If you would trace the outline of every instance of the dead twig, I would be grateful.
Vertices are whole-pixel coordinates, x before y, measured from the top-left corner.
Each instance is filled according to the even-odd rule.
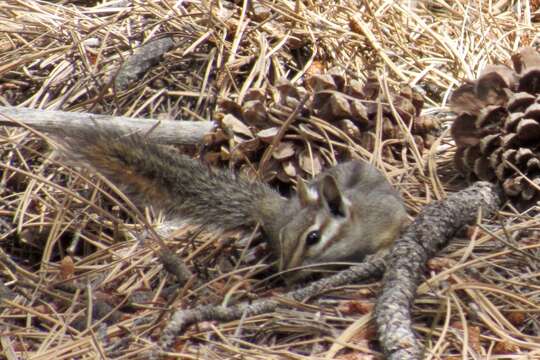
[[[214,320],[221,321],[229,321],[239,319],[244,316],[250,316],[273,312],[281,304],[280,298],[270,298],[248,303],[242,303],[236,306],[228,307],[208,305],[190,309],[176,311],[172,316],[169,322],[162,332],[159,343],[162,350],[168,350],[174,341],[174,338],[180,334],[189,326],[204,321]],[[301,302],[305,301],[312,297],[317,296],[333,288],[383,275],[385,267],[385,259],[381,256],[376,255],[367,258],[366,261],[334,275],[311,283],[304,287],[290,292],[284,295],[282,299],[290,299]]]
[[[381,344],[388,359],[420,359],[421,349],[412,331],[412,323],[410,309],[427,260],[435,255],[452,237],[459,229],[475,220],[479,209],[485,217],[492,214],[499,208],[502,201],[502,196],[497,186],[486,182],[478,182],[473,185],[459,192],[453,194],[443,201],[437,201],[427,205],[405,232],[397,241],[389,256],[388,269],[385,274],[382,291],[375,308],[375,317]]]
[[[104,129],[124,133],[142,133],[150,141],[163,144],[198,144],[202,142],[204,135],[211,131],[215,125],[212,121],[183,121],[144,119],[74,112],[51,111],[23,108],[0,106],[0,125],[15,126],[20,126],[19,122],[41,131],[52,133],[59,131],[77,131],[88,127],[89,122],[94,122]]]

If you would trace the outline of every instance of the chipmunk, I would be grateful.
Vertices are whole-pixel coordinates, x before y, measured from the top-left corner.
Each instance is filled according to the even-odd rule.
[[[159,145],[148,143],[139,135],[122,136],[118,133],[89,126],[86,130],[68,133],[61,141],[66,155],[77,163],[88,166],[101,173],[115,184],[123,187],[130,198],[138,204],[150,204],[163,211],[170,217],[180,217],[189,222],[209,228],[224,230],[251,227],[259,223],[268,242],[276,257],[280,272],[312,264],[342,261],[361,261],[364,257],[392,244],[406,219],[406,212],[401,198],[381,173],[371,165],[361,160],[355,160],[340,164],[327,170],[308,183],[301,180],[297,181],[297,193],[290,198],[285,198],[265,183],[258,181],[249,181],[229,171],[211,168],[187,156],[174,153]],[[296,271],[284,276],[287,282],[304,277],[306,273]]]

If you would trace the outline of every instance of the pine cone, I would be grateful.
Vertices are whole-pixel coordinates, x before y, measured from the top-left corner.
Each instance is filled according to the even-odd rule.
[[[248,172],[252,171],[254,163],[258,162],[277,134],[281,126],[298,106],[306,99],[301,108],[297,119],[287,130],[279,145],[274,149],[263,178],[268,181],[276,178],[281,182],[287,182],[299,175],[304,177],[315,176],[335,158],[339,160],[346,160],[348,155],[338,146],[331,146],[329,140],[345,144],[352,141],[371,151],[374,146],[379,106],[381,102],[382,119],[381,140],[397,139],[391,147],[399,153],[403,142],[403,136],[394,114],[398,113],[405,126],[410,128],[420,149],[429,147],[434,138],[434,132],[439,130],[439,123],[432,118],[419,116],[423,103],[422,97],[407,87],[392,95],[393,110],[387,98],[381,98],[382,93],[378,81],[372,79],[363,84],[356,80],[349,81],[341,75],[331,72],[326,74],[311,74],[307,76],[304,86],[293,84],[288,81],[282,81],[274,86],[264,89],[252,89],[247,92],[241,104],[231,101],[221,101],[222,117],[220,127],[208,142],[213,150],[206,156],[214,161],[224,160],[242,163],[241,168]]]
[[[535,49],[528,47],[522,49],[512,57],[513,68],[503,65],[488,65],[476,81],[466,83],[456,90],[451,99],[451,108],[457,115],[452,124],[451,132],[457,147],[454,159],[456,168],[471,180],[478,179],[499,182],[508,196],[521,207],[528,206],[539,199],[540,172],[540,54]]]

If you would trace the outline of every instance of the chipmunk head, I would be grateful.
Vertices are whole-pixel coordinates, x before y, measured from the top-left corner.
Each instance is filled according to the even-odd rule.
[[[348,254],[340,243],[346,235],[351,223],[351,205],[349,200],[345,197],[336,180],[333,176],[326,174],[312,186],[307,186],[303,180],[298,179],[297,186],[297,193],[299,208],[290,217],[286,225],[282,227],[279,234],[280,252],[279,265],[280,271],[320,262],[345,260]],[[286,278],[299,278],[299,271],[292,274],[285,274]],[[334,256],[325,256],[334,252]],[[302,277],[308,274],[304,271]]]
[[[278,239],[279,270],[283,271],[315,264],[342,262],[360,262],[367,255],[391,246],[407,220],[405,208],[401,199],[386,180],[373,168],[363,168],[361,172],[357,171],[360,163],[349,163],[341,166],[338,170],[324,174],[308,186],[300,179],[297,184],[297,199],[293,201],[285,221],[280,227]],[[303,278],[319,269],[311,267],[304,270],[284,272],[284,279],[290,283]]]

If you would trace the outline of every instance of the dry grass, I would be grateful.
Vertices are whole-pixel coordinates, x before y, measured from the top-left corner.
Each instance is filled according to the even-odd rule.
[[[168,1],[117,1],[45,1],[5,0],[0,3],[0,103],[6,105],[158,118],[210,119],[220,116],[218,102],[227,99],[240,102],[251,88],[273,85],[284,76],[299,83],[315,61],[327,68],[337,68],[348,77],[363,79],[375,72],[388,89],[405,83],[425,90],[425,113],[448,119],[445,112],[449,94],[464,78],[475,78],[486,63],[505,62],[516,48],[535,43],[537,1],[327,1],[259,1],[266,10],[248,9],[242,2]],[[0,133],[1,160],[0,211],[1,280],[8,288],[0,288],[0,295],[5,299],[0,312],[0,346],[6,358],[55,359],[135,358],[151,346],[165,320],[158,317],[168,304],[163,291],[170,283],[151,249],[130,235],[139,235],[145,221],[154,223],[160,219],[149,211],[143,220],[104,184],[56,163],[42,140],[27,131],[3,128]],[[540,270],[538,232],[540,224],[534,212],[519,214],[508,207],[495,218],[467,231],[432,263],[413,310],[415,328],[426,347],[426,358],[540,358]],[[179,339],[175,349],[181,358],[223,359],[312,358],[366,359],[379,356],[370,316],[378,284],[335,289],[322,298],[288,307],[274,313],[223,324],[207,322],[192,328]],[[170,300],[175,307],[190,307],[205,303],[233,303],[283,292],[252,277],[253,273],[265,271],[260,254],[244,251],[244,244],[234,243],[234,237],[218,238],[186,228],[169,245],[205,276],[216,277],[227,265],[217,263],[232,258],[223,274],[199,288],[186,288]],[[412,216],[425,204],[461,186],[452,169],[453,146],[445,132],[433,148],[420,153],[409,143],[396,159],[388,160],[379,147],[371,159],[384,170],[406,199]],[[140,44],[169,34],[175,35],[176,47],[126,92],[112,92],[108,86],[120,63]],[[119,317],[87,327],[85,309],[98,299],[122,310]],[[356,156],[371,157],[366,151],[341,135],[332,123],[321,124],[335,136],[327,145],[346,148]]]

